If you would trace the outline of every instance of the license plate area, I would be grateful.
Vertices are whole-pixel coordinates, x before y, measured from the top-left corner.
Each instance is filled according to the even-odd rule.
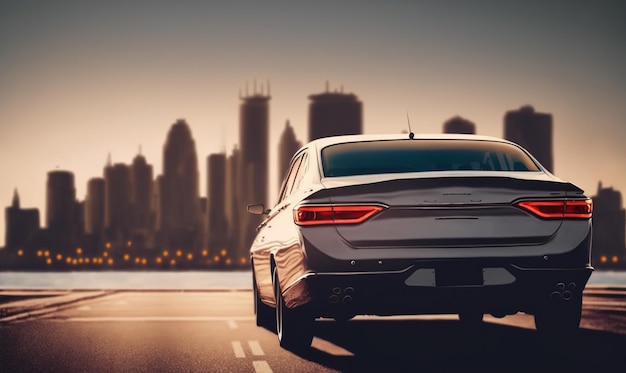
[[[437,267],[435,271],[436,286],[439,287],[462,286],[480,286],[484,285],[483,271],[482,267],[464,264],[460,263],[461,264],[449,264]]]

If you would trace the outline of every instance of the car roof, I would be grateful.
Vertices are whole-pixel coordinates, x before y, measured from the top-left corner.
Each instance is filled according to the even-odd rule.
[[[309,144],[319,149],[331,145],[343,143],[358,142],[384,140],[409,140],[409,134],[405,133],[399,134],[378,134],[356,135],[348,135],[325,137],[311,141]],[[501,138],[481,135],[461,134],[424,133],[414,134],[413,140],[464,140],[487,141],[491,141],[514,144]]]

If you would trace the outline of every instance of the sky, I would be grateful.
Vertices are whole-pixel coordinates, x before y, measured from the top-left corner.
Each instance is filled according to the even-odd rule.
[[[74,172],[78,200],[85,199],[87,179],[101,176],[109,154],[113,162],[129,164],[140,151],[154,168],[155,176],[162,173],[163,148],[169,128],[181,117],[191,128],[199,160],[201,196],[206,196],[206,159],[211,153],[230,152],[238,142],[240,93],[270,86],[270,190],[278,194],[276,146],[287,119],[294,128],[298,139],[306,143],[309,96],[330,89],[356,94],[363,103],[363,133],[397,133],[407,129],[407,112],[414,132],[441,132],[443,122],[457,115],[475,122],[478,134],[502,137],[504,113],[530,104],[538,111],[554,115],[554,172],[558,177],[572,182],[594,196],[599,182],[626,193],[626,66],[626,1],[486,1],[353,1],[349,0],[287,1],[66,1],[0,0],[0,206],[8,208],[17,187],[22,208],[39,208],[41,223],[45,226],[45,188],[48,171],[60,169]],[[4,246],[5,216],[0,213],[0,246]]]

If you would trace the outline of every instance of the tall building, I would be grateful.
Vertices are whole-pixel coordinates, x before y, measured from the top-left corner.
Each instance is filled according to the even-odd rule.
[[[245,208],[240,200],[241,197],[240,192],[240,151],[236,146],[229,157],[228,155],[226,162],[225,189],[225,197],[226,203],[225,210],[225,214],[228,226],[227,237],[228,238],[227,251],[233,253],[241,253],[250,248],[245,248],[241,219],[246,217],[244,216]],[[212,260],[219,263],[220,257],[213,255]]]
[[[459,116],[456,116],[446,121],[443,125],[443,133],[468,134],[476,134],[476,127],[474,123],[466,119]]]
[[[109,164],[105,168],[105,219],[106,239],[114,243],[116,247],[120,247],[126,243],[130,238],[130,227],[132,210],[130,193],[131,187],[130,167],[124,163]]]
[[[160,202],[160,241],[166,249],[199,250],[202,244],[201,225],[202,221],[199,190],[199,172],[195,144],[190,128],[184,119],[179,119],[170,127],[164,147],[163,160],[163,173],[159,192]]]
[[[541,113],[536,112],[532,106],[523,106],[519,110],[506,112],[504,119],[504,138],[508,140],[516,143],[528,150],[541,164],[551,172],[554,172],[553,157],[553,120],[551,114]]]
[[[103,178],[97,177],[89,179],[87,186],[87,195],[85,199],[85,232],[88,234],[99,234],[104,230],[105,224],[105,179]]]
[[[346,95],[342,90],[338,92],[329,92],[327,84],[326,92],[308,96],[311,101],[309,108],[309,125],[308,129],[309,141],[324,137],[341,135],[362,134],[362,105],[357,96],[351,93]]]
[[[269,153],[268,149],[269,137],[269,104],[270,96],[268,87],[268,95],[264,94],[263,87],[259,93],[255,89],[252,95],[241,96],[239,136],[240,154],[239,200],[243,207],[240,220],[243,231],[239,232],[243,238],[243,245],[238,250],[247,250],[254,239],[256,228],[261,221],[262,217],[248,214],[245,209],[248,204],[261,203],[268,206],[268,179],[269,169],[268,165]]]
[[[49,248],[56,249],[61,253],[67,253],[72,252],[76,242],[77,231],[76,210],[76,193],[73,173],[68,171],[57,170],[48,172],[46,195],[46,241]]]
[[[152,193],[153,173],[152,165],[148,164],[145,157],[140,153],[135,157],[131,166],[130,179],[131,188],[130,191],[130,202],[132,206],[131,241],[135,247],[145,247],[149,241],[154,232],[154,215],[151,204]]]
[[[85,236],[83,240],[83,245],[89,254],[96,254],[104,245],[105,213],[105,178],[96,177],[88,180],[87,187],[87,194],[84,203],[84,228]]]
[[[208,207],[207,230],[207,246],[209,255],[212,259],[216,255],[220,255],[221,250],[227,249],[228,243],[228,226],[226,216],[226,207],[227,203],[226,194],[226,171],[227,163],[226,154],[223,153],[219,154],[212,154],[207,157],[207,199]]]
[[[289,120],[287,120],[279,141],[278,148],[278,188],[281,188],[283,180],[288,170],[291,159],[296,152],[302,147],[302,143],[297,140],[293,127],[290,124]]]
[[[15,189],[11,206],[5,209],[5,248],[9,253],[14,254],[19,250],[30,249],[34,242],[34,236],[39,229],[40,225],[39,213],[38,209],[21,209],[19,195],[17,189]]]
[[[592,196],[593,202],[593,223],[592,264],[599,268],[626,268],[626,212],[622,206],[622,196],[620,192],[615,190],[611,187],[603,188],[601,181],[598,186],[598,190],[596,195]]]

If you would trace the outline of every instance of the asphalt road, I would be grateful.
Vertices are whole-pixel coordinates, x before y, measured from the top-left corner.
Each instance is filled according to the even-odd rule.
[[[248,291],[133,292],[129,291],[96,292],[60,294],[56,304],[49,302],[54,296],[40,298],[40,308],[33,299],[27,308],[22,301],[12,303],[22,307],[19,311],[0,319],[0,372],[418,372],[579,372],[626,372],[626,294],[623,290],[593,289],[585,293],[582,328],[576,337],[565,340],[546,340],[537,335],[531,316],[523,314],[497,319],[486,316],[484,325],[476,328],[465,327],[453,316],[383,317],[358,317],[342,325],[329,320],[317,320],[312,349],[298,354],[281,349],[273,332],[255,326],[252,308],[252,293]],[[73,296],[72,300],[63,302],[61,298]]]

